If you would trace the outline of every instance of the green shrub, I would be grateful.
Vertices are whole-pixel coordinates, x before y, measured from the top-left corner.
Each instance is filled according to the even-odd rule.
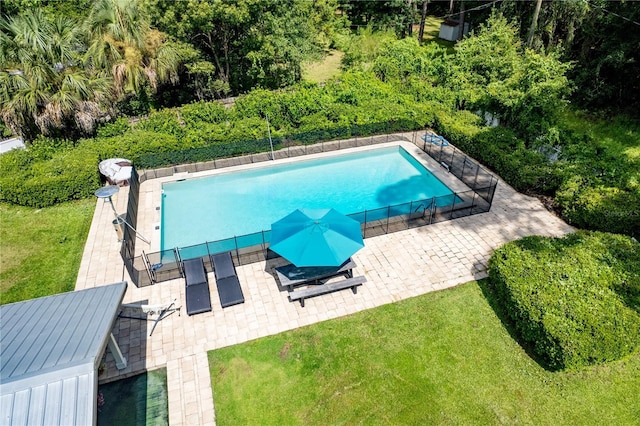
[[[166,109],[158,111],[154,111],[149,114],[148,118],[143,119],[134,126],[136,130],[166,134],[178,137],[182,137],[185,131],[179,120],[177,110],[173,109]]]
[[[10,173],[3,173],[0,178],[0,200],[20,205],[40,208],[50,206],[64,201],[89,197],[100,185],[100,177],[97,166],[98,162],[97,153],[92,150],[78,149],[66,149],[56,152],[49,160],[31,162],[20,170],[14,170]]]
[[[110,137],[119,136],[123,135],[131,130],[131,125],[127,117],[121,117],[112,122],[101,125],[97,130],[97,137],[101,137],[103,138]]]
[[[435,127],[438,132],[442,134],[468,155],[476,159],[495,172],[509,184],[519,191],[547,194],[552,195],[562,182],[562,172],[558,164],[548,162],[545,156],[533,150],[527,148],[523,140],[517,137],[513,131],[503,127],[487,128],[478,127],[479,117],[469,112],[461,111],[452,114],[443,110],[437,110]]]
[[[206,102],[202,101],[184,105],[178,109],[181,117],[184,122],[186,127],[192,129],[205,124],[221,123],[227,120],[228,116],[226,108],[219,102]]]
[[[547,367],[553,370],[571,369],[622,358],[640,346],[640,245],[629,237],[611,234],[581,231],[563,238],[529,237],[507,244],[495,251],[490,260],[489,278],[498,300],[522,340],[533,347],[535,353]]]
[[[241,96],[236,99],[232,113],[233,115],[233,121],[238,120],[242,120],[248,118],[255,118],[264,119],[267,115],[271,125],[275,128],[286,127],[286,118],[279,100],[283,97],[282,92],[275,92],[262,89],[255,89],[245,95]]]
[[[326,90],[316,85],[311,86],[301,84],[283,93],[280,99],[281,111],[289,128],[295,128],[301,125],[302,120],[314,114],[323,112],[332,107],[333,101]]]
[[[570,223],[576,226],[589,229],[628,234],[640,238],[640,190],[632,191],[601,185],[596,186],[588,184],[581,176],[573,176],[565,181],[557,193],[556,199],[562,210],[563,217]]]
[[[182,146],[177,137],[169,134],[137,130],[120,137],[106,138],[94,141],[88,140],[84,143],[87,149],[91,149],[98,153],[99,161],[109,158],[124,158],[128,159],[138,168],[145,168],[150,166],[141,164],[141,158],[146,158],[149,154],[164,153],[180,150]],[[97,161],[95,166],[97,170]]]

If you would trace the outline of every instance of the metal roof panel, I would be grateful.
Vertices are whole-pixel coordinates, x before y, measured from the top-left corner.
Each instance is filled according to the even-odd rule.
[[[97,364],[101,358],[127,287],[126,281],[109,285],[0,306],[0,409],[0,425],[92,424],[96,421]]]

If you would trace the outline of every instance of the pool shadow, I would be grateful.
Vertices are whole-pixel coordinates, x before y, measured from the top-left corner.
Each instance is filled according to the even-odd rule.
[[[423,177],[419,176],[413,176],[390,185],[386,185],[379,190],[376,196],[377,204],[383,206],[392,206],[402,204],[408,204],[410,200],[419,200],[432,197],[426,197],[418,196],[410,188],[420,187],[424,187],[423,182]]]
[[[97,425],[135,426],[153,424],[168,424],[168,408],[167,375],[166,368],[158,369],[108,383],[99,386]]]

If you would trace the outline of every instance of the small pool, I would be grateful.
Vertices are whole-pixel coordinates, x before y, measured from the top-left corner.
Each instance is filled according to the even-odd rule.
[[[298,208],[333,208],[346,215],[414,202],[429,202],[436,196],[438,205],[452,204],[454,197],[453,192],[411,155],[399,146],[395,146],[290,163],[243,171],[219,174],[214,176],[167,183],[163,185],[161,229],[162,250],[178,247],[185,247],[270,230],[271,224]],[[405,214],[408,207],[397,208],[391,214]]]

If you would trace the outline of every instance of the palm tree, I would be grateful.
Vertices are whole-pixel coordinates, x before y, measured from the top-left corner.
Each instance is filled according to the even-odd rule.
[[[149,20],[136,0],[97,0],[85,23],[85,30],[90,43],[85,55],[86,64],[99,73],[108,73],[113,79],[115,92],[119,95],[126,93],[139,92],[146,84],[155,91],[158,83],[170,81],[174,83],[177,81],[177,70],[183,59],[171,43],[166,43],[166,36],[159,31],[150,29]]]
[[[65,129],[73,133],[77,130],[84,134],[91,133],[104,112],[101,104],[108,98],[110,83],[108,79],[86,74],[79,59],[80,33],[78,24],[67,17],[59,17],[54,20],[48,19],[38,8],[20,16],[10,18],[0,17],[0,64],[0,113],[4,122],[13,132],[31,140],[39,133],[48,134],[53,131]]]

